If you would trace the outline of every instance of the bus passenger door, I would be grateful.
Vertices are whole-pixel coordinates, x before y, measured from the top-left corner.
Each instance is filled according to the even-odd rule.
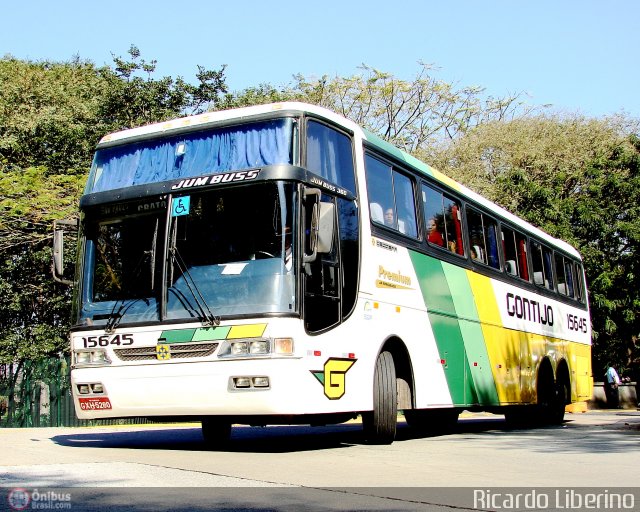
[[[325,195],[321,196],[317,190],[308,191],[304,195],[303,215],[304,237],[303,249],[304,321],[306,330],[310,332],[317,332],[338,324],[340,320],[340,270],[338,244],[336,243],[335,214],[328,218],[320,218],[320,209],[321,203],[329,204],[335,206],[334,199]],[[332,234],[332,240],[329,247],[319,247],[318,242],[318,234],[323,228],[320,223],[333,222]]]

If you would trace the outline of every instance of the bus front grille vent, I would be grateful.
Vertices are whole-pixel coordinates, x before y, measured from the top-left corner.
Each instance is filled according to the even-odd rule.
[[[182,343],[166,344],[169,349],[171,359],[204,357],[212,355],[218,347],[219,343],[194,343],[188,344]],[[113,349],[115,354],[121,361],[133,361],[154,360],[158,360],[156,346],[144,347]]]

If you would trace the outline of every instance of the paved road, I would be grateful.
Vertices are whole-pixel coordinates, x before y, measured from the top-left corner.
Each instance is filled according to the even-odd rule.
[[[640,411],[591,412],[567,415],[563,426],[525,429],[509,429],[501,416],[464,414],[453,433],[418,437],[401,422],[396,443],[389,446],[373,446],[363,443],[359,424],[317,428],[299,427],[235,428],[230,445],[225,450],[209,451],[203,443],[198,425],[89,428],[0,429],[0,485],[7,491],[16,488],[34,489],[71,488],[77,504],[89,495],[96,510],[116,510],[143,497],[146,505],[155,499],[172,501],[171,509],[179,509],[188,497],[190,510],[197,509],[198,499],[206,507],[211,507],[211,488],[215,488],[216,502],[227,510],[274,510],[272,496],[278,496],[279,510],[313,509],[312,502],[320,506],[319,510],[447,510],[438,504],[473,508],[469,503],[471,488],[522,487],[637,487],[640,456]],[[437,488],[465,487],[464,493],[451,489],[437,492]]]

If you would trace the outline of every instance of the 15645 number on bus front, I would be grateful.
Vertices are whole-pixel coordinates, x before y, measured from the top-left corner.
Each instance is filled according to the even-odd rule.
[[[113,336],[108,335],[94,336],[82,337],[83,347],[85,348],[106,347],[111,345],[124,346],[132,345],[134,343],[133,334],[117,334]]]

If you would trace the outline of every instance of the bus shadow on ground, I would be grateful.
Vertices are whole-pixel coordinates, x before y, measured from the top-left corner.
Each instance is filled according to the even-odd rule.
[[[367,444],[360,423],[347,423],[338,425],[313,427],[307,426],[277,426],[261,427],[235,426],[230,440],[223,446],[211,447],[205,443],[199,427],[148,427],[122,431],[108,431],[102,430],[52,436],[54,443],[64,446],[95,448],[114,448],[148,450],[213,451],[248,453],[282,453],[344,448]],[[526,445],[540,451],[576,453],[583,452],[620,452],[638,448],[638,429],[630,428],[626,429],[609,425],[587,427],[574,424],[570,419],[557,426],[531,426],[513,427],[507,424],[501,416],[484,418],[462,419],[447,431],[431,432],[415,431],[400,419],[395,443],[418,440],[441,439],[453,442],[465,442],[482,436],[488,443],[496,441],[514,448]]]

